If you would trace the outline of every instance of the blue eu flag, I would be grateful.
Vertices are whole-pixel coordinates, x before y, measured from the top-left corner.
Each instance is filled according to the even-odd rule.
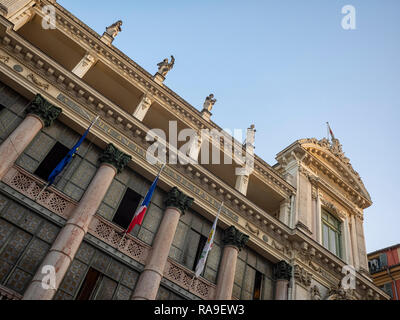
[[[80,139],[68,153],[60,162],[51,173],[47,179],[48,183],[48,187],[49,186],[53,184],[55,179],[62,171],[68,164],[70,162],[80,146],[86,137],[89,132],[91,128],[95,123],[99,117],[96,117],[96,118],[91,124],[85,132]]]

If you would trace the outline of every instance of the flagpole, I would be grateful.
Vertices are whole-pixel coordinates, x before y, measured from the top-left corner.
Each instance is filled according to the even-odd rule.
[[[117,246],[117,249],[118,251],[121,244],[125,238],[127,233],[126,232],[125,230],[124,234],[119,243]]]
[[[50,183],[48,180],[47,182],[36,197],[35,196],[35,200],[36,202],[39,197],[40,197],[50,184]],[[100,116],[98,114],[93,121],[91,123],[88,129],[86,130],[90,130],[94,125],[96,123]]]
[[[39,193],[35,198],[35,200],[36,202],[38,198],[39,198],[49,185],[49,182],[47,182]]]
[[[118,251],[121,244],[125,238],[127,234],[127,231],[128,229],[126,229],[123,236],[117,246],[117,249]],[[163,164],[160,169],[157,175],[157,177],[159,176],[166,165],[166,163],[163,163]],[[96,119],[97,121],[98,116]],[[129,228],[129,226],[127,227]]]
[[[218,212],[211,229],[209,237],[207,242],[204,246],[202,252],[202,253],[195,269],[195,272],[194,277],[192,280],[192,283],[189,285],[192,285],[193,281],[193,279],[197,277],[197,273],[200,268],[199,266],[201,261],[204,260],[204,263],[202,263],[201,268],[199,275],[203,272],[205,265],[207,261],[209,250],[210,252],[212,248],[217,227],[217,222],[221,213],[224,202],[222,201],[219,208]],[[208,245],[208,247],[205,254],[204,255],[204,259],[202,256],[207,245]],[[211,234],[213,231],[212,236]],[[210,234],[211,235],[211,239],[210,236]]]

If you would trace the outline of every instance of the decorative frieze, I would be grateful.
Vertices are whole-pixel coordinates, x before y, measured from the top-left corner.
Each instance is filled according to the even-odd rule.
[[[49,127],[56,118],[61,114],[62,110],[61,108],[55,106],[42,97],[39,93],[36,96],[27,109],[27,113],[29,114],[33,114],[40,117],[42,120],[44,124],[44,126]]]
[[[224,245],[227,245],[234,246],[239,249],[239,251],[245,246],[249,239],[249,236],[241,232],[233,226],[231,226],[226,229],[225,229],[222,241]]]
[[[128,155],[121,151],[112,144],[110,143],[103,152],[99,159],[100,163],[106,163],[111,165],[117,169],[118,173],[122,172],[122,171],[132,158],[130,155]]]
[[[310,273],[306,270],[298,265],[295,265],[294,268],[294,277],[296,281],[297,282],[307,287],[311,286],[312,274]]]
[[[167,207],[172,207],[176,208],[180,210],[182,215],[184,214],[186,209],[190,208],[190,207],[193,203],[194,199],[188,196],[182,192],[176,187],[174,187],[167,193],[167,198],[165,202]]]
[[[275,280],[285,280],[290,281],[292,272],[292,266],[288,263],[286,261],[282,260],[283,261],[279,261],[274,267],[274,272],[273,270]]]

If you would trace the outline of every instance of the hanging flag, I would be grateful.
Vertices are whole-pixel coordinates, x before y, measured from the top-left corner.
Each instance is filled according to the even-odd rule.
[[[328,129],[329,133],[330,134],[332,139],[335,139],[333,132],[331,129],[330,124],[329,126],[329,122],[327,122]]]
[[[144,199],[140,206],[137,210],[128,228],[125,232],[125,234],[131,232],[135,225],[141,225],[145,214],[149,205],[155,189],[160,175],[165,166],[165,164],[164,163],[158,174],[153,182]]]
[[[204,269],[207,258],[209,252],[212,248],[218,220],[221,211],[223,206],[223,202],[222,202],[219,209],[218,213],[211,229],[209,235],[208,239],[204,247],[197,265],[195,271],[195,277],[198,278]]]
[[[75,155],[78,149],[86,137],[92,127],[96,122],[98,120],[99,116],[97,116],[93,121],[85,132],[79,140],[63,159],[60,162],[51,173],[47,179],[48,183],[47,182],[47,187],[53,184],[55,179],[62,171],[72,159]]]

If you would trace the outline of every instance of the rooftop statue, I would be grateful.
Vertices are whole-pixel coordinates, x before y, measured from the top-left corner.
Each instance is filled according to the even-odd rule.
[[[115,38],[118,34],[118,33],[122,31],[121,25],[122,27],[123,22],[120,20],[118,21],[106,28],[106,32],[104,32],[113,38]]]
[[[175,59],[173,55],[171,55],[171,62],[168,61],[168,58],[165,59],[161,62],[156,65],[160,68],[158,68],[158,73],[165,77],[169,71],[173,68],[175,61]]]
[[[211,112],[212,109],[214,104],[215,104],[217,100],[212,98],[214,98],[214,96],[215,95],[211,94],[207,97],[206,97],[203,107],[203,109],[208,110],[206,111]]]

